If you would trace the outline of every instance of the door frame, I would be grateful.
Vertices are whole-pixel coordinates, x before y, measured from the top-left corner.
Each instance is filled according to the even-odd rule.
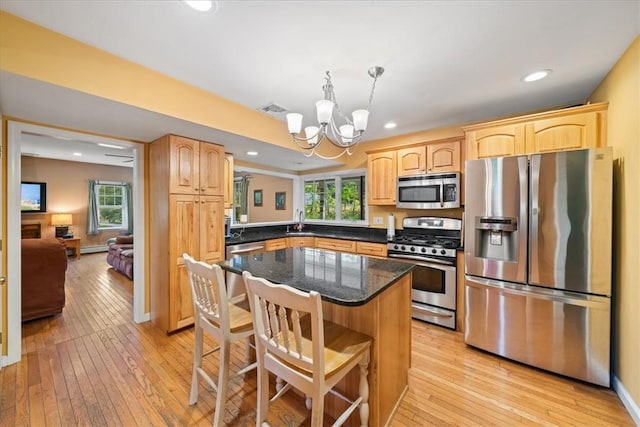
[[[133,298],[133,321],[139,323],[150,320],[150,313],[145,312],[145,268],[146,264],[145,243],[145,217],[146,207],[144,201],[144,148],[143,144],[43,126],[8,120],[8,134],[6,155],[7,159],[7,231],[6,235],[7,261],[6,275],[8,284],[21,284],[21,266],[20,233],[21,215],[19,210],[20,202],[21,161],[20,139],[23,131],[91,142],[125,145],[133,149],[134,155],[133,170],[134,240],[141,243],[134,246],[134,258],[138,267],[134,269]],[[7,343],[7,354],[0,359],[0,365],[6,366],[20,361],[21,355],[21,286],[7,286],[7,329],[4,338]]]

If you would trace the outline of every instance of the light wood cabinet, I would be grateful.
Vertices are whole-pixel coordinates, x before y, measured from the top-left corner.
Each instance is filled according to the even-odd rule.
[[[224,206],[227,210],[232,207],[234,202],[234,179],[233,168],[234,166],[233,155],[225,152],[223,172],[224,190]]]
[[[154,324],[169,332],[191,325],[193,321],[193,306],[187,273],[182,254],[186,252],[199,260],[212,264],[224,258],[224,224],[223,167],[224,151],[222,146],[168,135],[153,142],[150,146],[149,188],[151,213],[149,230],[151,315]]]
[[[593,148],[599,146],[598,129],[598,116],[594,113],[586,113],[572,115],[565,117],[560,117],[538,120],[532,123],[526,125],[525,133],[526,149],[527,153],[540,153],[552,151],[567,150],[586,148]]]
[[[397,176],[407,176],[425,174],[427,170],[427,148],[422,145],[420,146],[415,146],[399,149],[397,151]]]
[[[457,172],[461,170],[461,147],[459,139],[449,140],[435,141],[416,146],[401,148],[397,150],[397,176],[407,176],[431,173]]]
[[[464,127],[467,147],[467,159],[476,159],[523,154],[528,154],[606,146],[606,116],[608,103],[605,102],[506,119]]]
[[[266,241],[265,244],[265,249],[266,251],[270,251],[282,249],[286,249],[288,247],[288,243],[287,238],[280,238],[276,239],[271,239]]]
[[[358,241],[360,242],[356,242],[356,250],[358,254],[372,256],[383,257],[387,257],[387,246],[386,244],[367,242],[362,242]]]
[[[169,138],[169,168],[170,184],[169,193],[180,194],[224,195],[223,174],[220,167],[224,158],[224,151],[222,146],[172,135],[162,138]]]
[[[369,205],[395,205],[396,201],[397,154],[395,150],[379,152],[368,154],[367,169],[368,169],[367,184],[368,190],[367,192]]]
[[[507,125],[494,127],[487,129],[480,129],[467,132],[467,159],[479,159],[493,157],[501,157],[525,153],[525,127],[522,123],[517,125]]]
[[[461,170],[461,161],[460,140],[456,140],[452,141],[445,141],[426,144],[427,173],[457,172]]]
[[[315,237],[315,247],[317,248],[330,250],[340,252],[347,252],[356,253],[356,241],[351,241],[338,239]]]
[[[294,237],[287,237],[287,247],[302,247],[315,248],[315,238],[311,236],[298,236]]]

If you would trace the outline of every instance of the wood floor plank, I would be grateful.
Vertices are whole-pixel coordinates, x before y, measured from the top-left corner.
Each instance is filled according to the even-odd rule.
[[[188,328],[170,335],[154,327],[150,322],[137,324],[132,321],[132,282],[106,265],[104,252],[69,259],[66,286],[67,302],[62,314],[23,323],[23,361],[0,370],[0,426],[119,426],[212,425],[216,394],[200,383],[198,404],[189,405],[193,357],[193,329]],[[536,369],[466,346],[462,334],[418,321],[412,321],[412,368],[409,374],[409,389],[390,424],[395,427],[488,425],[495,426],[634,426],[633,421],[613,391]],[[254,426],[257,385],[255,372],[230,380],[224,419],[229,426]],[[271,405],[268,420],[271,425],[291,427],[309,425],[310,415],[301,396],[291,392]],[[231,371],[244,365],[245,347],[237,342],[231,348]],[[215,377],[220,365],[216,354],[205,359],[202,366]],[[218,343],[206,336],[205,347],[210,348]],[[276,381],[270,380],[270,387],[273,394]]]

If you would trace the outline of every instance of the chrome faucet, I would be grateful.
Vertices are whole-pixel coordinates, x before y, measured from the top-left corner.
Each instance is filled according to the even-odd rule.
[[[295,229],[296,227],[298,231],[302,231],[304,227],[303,220],[304,222],[304,210],[300,209],[297,209],[296,211],[295,218],[296,218],[298,222],[297,226],[294,226]]]

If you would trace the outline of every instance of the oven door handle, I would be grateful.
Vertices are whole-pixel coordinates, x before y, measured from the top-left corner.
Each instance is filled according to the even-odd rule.
[[[405,260],[410,260],[421,261],[425,263],[415,263],[418,265],[427,265],[426,263],[431,263],[443,265],[447,266],[451,266],[456,265],[452,262],[446,261],[433,258],[427,258],[419,256],[407,255],[388,254],[388,257],[396,259],[400,261]]]
[[[422,305],[412,304],[412,308],[425,313],[429,315],[434,317],[445,318],[452,318],[454,314],[445,314],[430,310],[423,306]]]

